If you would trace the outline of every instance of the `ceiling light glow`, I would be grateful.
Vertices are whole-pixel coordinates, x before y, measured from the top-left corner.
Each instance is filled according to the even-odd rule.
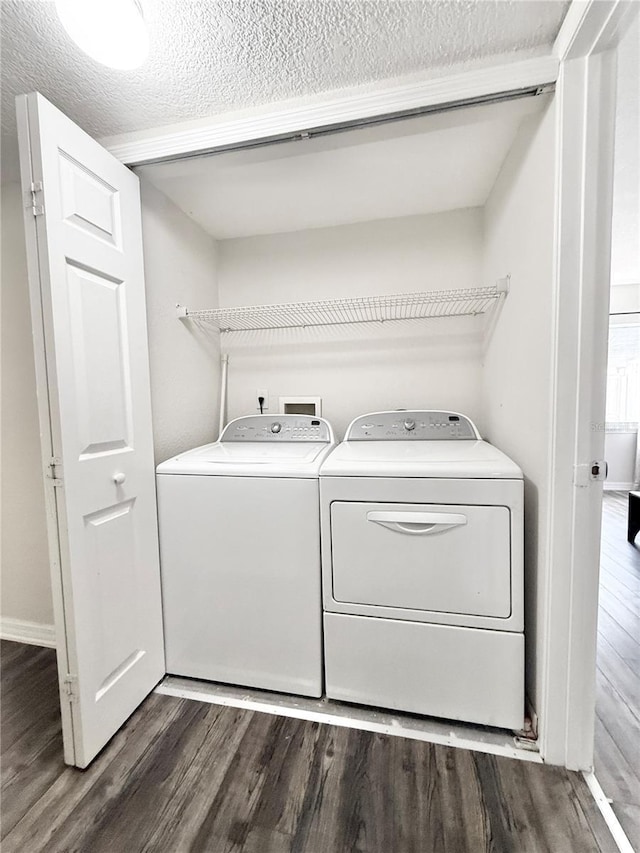
[[[147,57],[149,49],[149,41],[142,10],[139,0],[56,0],[55,4],[60,21],[71,38],[83,51],[98,62],[116,69],[129,70],[140,66]]]

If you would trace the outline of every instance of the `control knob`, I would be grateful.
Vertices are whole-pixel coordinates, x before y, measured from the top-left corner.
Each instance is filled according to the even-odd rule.
[[[271,432],[276,434],[281,432],[282,427],[281,423],[277,422],[275,422],[270,425]]]
[[[408,419],[404,421],[404,426],[405,430],[410,431],[414,430],[415,428],[415,420],[411,419]]]

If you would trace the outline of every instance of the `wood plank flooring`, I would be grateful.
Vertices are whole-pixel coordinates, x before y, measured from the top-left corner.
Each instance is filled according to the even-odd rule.
[[[153,853],[480,853],[616,853],[614,843],[581,776],[558,768],[346,728],[154,694],[144,703],[86,772],[63,766],[54,652],[3,641],[2,652],[2,853]]]
[[[603,506],[598,641],[595,759],[595,773],[604,791],[612,801],[612,807],[635,849],[640,850],[640,544],[631,545],[627,541],[627,492],[605,492]]]

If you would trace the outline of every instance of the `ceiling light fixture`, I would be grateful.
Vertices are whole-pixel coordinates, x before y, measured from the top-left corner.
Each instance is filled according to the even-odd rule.
[[[60,21],[71,38],[85,53],[102,64],[118,69],[127,70],[133,69],[141,65],[147,57],[149,49],[149,41],[140,0],[56,0],[55,4]]]

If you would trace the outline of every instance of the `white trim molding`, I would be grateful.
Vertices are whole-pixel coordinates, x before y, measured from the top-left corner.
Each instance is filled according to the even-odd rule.
[[[612,807],[611,802],[606,796],[600,784],[595,775],[592,771],[585,771],[583,776],[596,803],[608,827],[620,853],[634,853],[634,849],[616,815]]]
[[[0,639],[51,648],[56,648],[55,629],[54,625],[38,623],[25,620],[4,617],[0,617]]]
[[[573,0],[566,15],[553,47],[553,54],[561,61],[588,56],[602,49],[610,49],[616,45],[638,10],[638,3],[633,0]]]
[[[556,57],[548,55],[495,66],[471,70],[444,77],[399,83],[397,78],[375,87],[358,87],[330,92],[311,98],[300,98],[149,130],[128,133],[99,140],[102,145],[125,164],[132,165],[279,137],[305,131],[423,108],[553,84],[558,76],[559,63]]]
[[[554,310],[553,418],[549,457],[552,489],[547,521],[549,533],[546,576],[541,585],[546,601],[545,647],[541,707],[540,749],[545,762],[587,771],[593,766],[597,621],[602,483],[595,481],[582,486],[575,472],[604,453],[604,431],[592,430],[593,423],[604,423],[609,300],[610,252],[615,117],[616,47],[639,7],[625,0],[574,0],[553,50],[562,63],[556,91],[558,110],[556,185],[556,302]]]
[[[593,424],[605,421],[605,372],[607,345],[615,106],[615,51],[602,50],[563,62],[556,93],[558,102],[555,300],[554,312],[553,417],[550,448],[551,493],[547,522],[549,532],[545,589],[545,658],[542,662],[544,683],[541,710],[540,750],[546,762],[578,770],[590,769],[593,762],[597,620],[602,482],[576,480],[576,471],[604,455],[604,431],[591,429]]]

